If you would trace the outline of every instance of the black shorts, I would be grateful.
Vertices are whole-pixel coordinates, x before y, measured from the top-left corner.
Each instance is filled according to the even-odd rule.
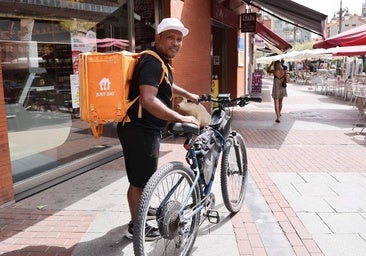
[[[144,188],[149,179],[157,169],[159,156],[160,142],[161,137],[160,132],[151,132],[140,128],[127,125],[123,126],[120,122],[117,127],[118,136],[122,146],[125,163],[128,179],[131,185],[142,188]]]

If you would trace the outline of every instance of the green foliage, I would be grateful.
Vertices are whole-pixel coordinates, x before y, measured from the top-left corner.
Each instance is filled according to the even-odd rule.
[[[291,50],[291,51],[296,50],[296,51],[300,51],[308,49],[313,49],[313,42],[306,42],[301,44],[297,43],[292,45],[293,46]]]

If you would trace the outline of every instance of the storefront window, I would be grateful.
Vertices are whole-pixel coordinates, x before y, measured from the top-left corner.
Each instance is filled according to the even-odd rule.
[[[134,13],[128,14],[127,1],[104,1],[92,0],[88,1],[34,0],[0,1],[0,32],[1,64],[6,107],[6,111],[13,177],[15,183],[51,170],[55,168],[119,145],[115,130],[115,124],[105,125],[102,138],[96,139],[92,136],[88,124],[79,119],[78,78],[78,55],[82,52],[96,51],[101,52],[109,52],[125,50],[131,50],[130,45],[133,39],[136,52],[151,47],[154,40],[155,15],[157,10],[155,0],[134,1]],[[127,21],[130,14],[134,19],[134,27]],[[134,29],[135,38],[130,38],[129,29]]]

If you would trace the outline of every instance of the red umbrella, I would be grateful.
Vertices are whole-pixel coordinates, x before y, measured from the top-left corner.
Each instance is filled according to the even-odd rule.
[[[361,56],[366,55],[366,45],[359,45],[357,46],[352,46],[336,47],[331,49],[332,55],[335,56]]]
[[[366,24],[364,24],[336,35],[328,38],[320,42],[315,43],[312,48],[325,48],[325,49],[334,47],[339,46],[349,46],[366,45]]]

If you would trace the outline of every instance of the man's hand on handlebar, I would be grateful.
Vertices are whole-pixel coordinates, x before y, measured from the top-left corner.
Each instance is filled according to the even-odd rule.
[[[189,93],[187,96],[187,100],[193,102],[197,104],[199,103],[200,96],[196,94],[192,93]]]
[[[200,122],[193,116],[183,116],[182,120],[181,121],[181,122],[186,123],[192,123],[198,126],[199,128],[200,126]]]

